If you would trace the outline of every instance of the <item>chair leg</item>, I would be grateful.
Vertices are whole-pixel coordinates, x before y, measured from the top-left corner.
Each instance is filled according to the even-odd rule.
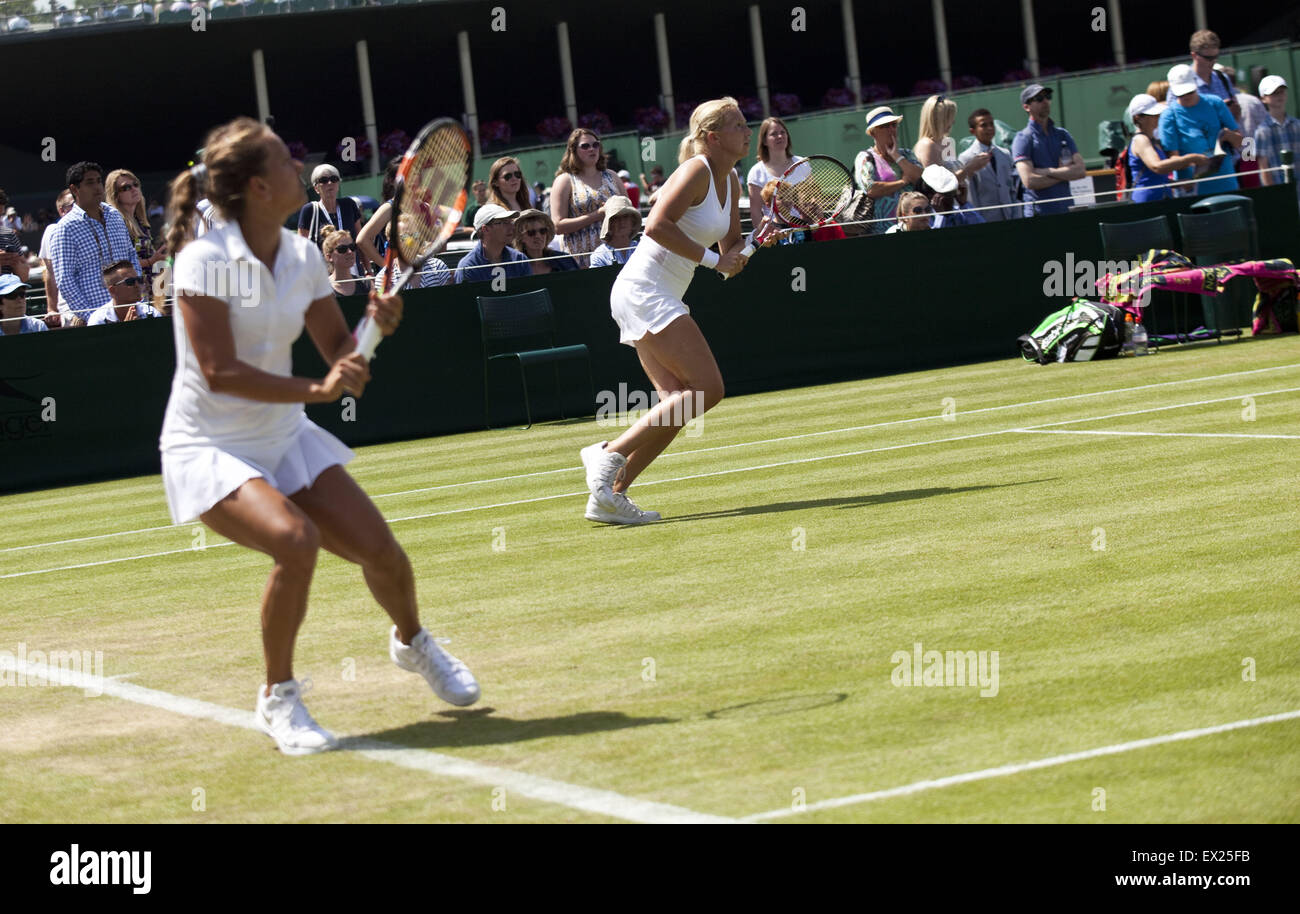
[[[484,407],[485,429],[490,429],[489,388],[489,364],[485,358],[484,367]]]
[[[518,359],[525,402],[527,424],[522,430],[530,429],[532,424],[531,417],[531,413],[525,369],[522,359]]]
[[[560,410],[562,420],[567,418],[565,413],[558,369],[558,361],[553,364],[558,405]]]
[[[590,357],[588,355],[587,360],[587,364],[589,379],[590,400],[588,401],[592,406],[594,416],[595,410],[594,406],[595,402],[594,379],[591,367]]]

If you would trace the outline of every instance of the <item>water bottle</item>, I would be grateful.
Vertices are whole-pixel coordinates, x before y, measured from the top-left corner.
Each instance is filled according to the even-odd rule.
[[[1134,324],[1133,335],[1133,350],[1135,355],[1140,356],[1144,356],[1149,354],[1148,341],[1148,335],[1140,321]]]
[[[1124,318],[1123,339],[1121,353],[1122,356],[1130,356],[1134,355],[1134,320],[1132,314],[1126,313]]]

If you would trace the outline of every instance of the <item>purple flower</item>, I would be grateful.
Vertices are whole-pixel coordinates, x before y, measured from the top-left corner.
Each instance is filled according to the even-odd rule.
[[[299,141],[295,140],[288,143],[287,147],[292,158],[302,160],[306,158],[309,154],[308,146]]]
[[[917,96],[927,96],[947,93],[948,88],[942,80],[938,79],[927,79],[915,82],[913,86],[910,94]]]
[[[892,89],[887,85],[876,83],[863,86],[861,92],[863,102],[868,103],[875,103],[885,101],[891,98],[893,95]]]
[[[773,113],[779,116],[790,116],[800,113],[803,104],[797,95],[790,93],[776,93],[771,98],[771,106]]]
[[[379,138],[381,155],[387,160],[404,154],[411,141],[407,133],[400,128],[389,131]]]
[[[512,138],[512,130],[508,122],[501,120],[480,122],[479,126],[481,143],[486,149],[495,146],[503,146],[509,144]]]
[[[612,132],[613,127],[612,122],[608,116],[603,112],[597,109],[584,114],[579,117],[579,126],[593,131],[598,134],[603,134]]]
[[[1002,78],[1003,83],[1028,82],[1034,78],[1030,71],[1023,69],[1016,69],[1005,72]]]
[[[737,100],[743,115],[748,120],[756,120],[762,118],[763,114],[761,101],[757,98],[749,96],[741,96]]]
[[[544,119],[536,125],[536,131],[542,138],[553,140],[566,139],[572,131],[573,127],[567,117],[550,116]]]
[[[683,129],[687,128],[692,113],[697,106],[696,102],[677,102],[675,109],[676,119],[679,129]]]
[[[644,134],[654,134],[662,132],[668,124],[668,115],[661,107],[654,106],[634,109],[633,118],[639,133]]]
[[[832,87],[824,93],[821,103],[823,107],[833,108],[840,107],[848,107],[854,104],[853,92],[850,89],[842,87]]]
[[[960,90],[974,88],[982,86],[983,82],[979,77],[972,75],[963,75],[955,78],[953,85],[954,90]]]

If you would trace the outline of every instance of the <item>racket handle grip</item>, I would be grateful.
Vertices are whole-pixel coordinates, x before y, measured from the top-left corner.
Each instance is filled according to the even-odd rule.
[[[747,243],[740,253],[740,254],[747,259],[753,255],[755,249],[752,243]],[[730,274],[723,274],[724,281],[730,278]]]
[[[357,342],[357,351],[363,355],[368,361],[372,360],[376,349],[383,335],[377,323],[364,316],[356,328],[355,335]]]

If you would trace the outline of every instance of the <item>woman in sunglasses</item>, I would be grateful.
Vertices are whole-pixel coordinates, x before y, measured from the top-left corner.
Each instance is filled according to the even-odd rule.
[[[601,244],[600,230],[604,217],[605,204],[612,197],[626,195],[623,183],[615,171],[607,169],[600,138],[590,130],[579,128],[571,133],[551,191],[551,212],[563,249],[574,257],[579,266],[584,268],[589,265],[589,254]]]
[[[572,257],[552,250],[549,246],[555,237],[555,231],[551,218],[539,210],[529,209],[523,211],[514,223],[516,242],[514,246],[528,258],[530,271],[534,275],[560,271],[571,271],[579,268]]]
[[[163,317],[163,314],[144,301],[149,287],[129,260],[120,260],[104,268],[103,277],[110,300],[89,314],[86,322],[87,326],[121,322],[144,318]]]
[[[337,168],[328,164],[322,164],[313,169],[312,184],[321,199],[306,204],[300,209],[297,232],[319,246],[322,240],[322,230],[326,224],[351,233],[353,238],[359,237],[362,226],[360,209],[352,197],[339,197],[340,177]],[[376,262],[383,260],[372,248],[362,245],[355,259],[358,272],[362,272],[363,261],[361,255]]]
[[[132,173],[124,169],[118,169],[109,173],[104,182],[107,200],[122,216],[139,260],[145,282],[152,289],[152,278],[162,269],[154,267],[167,258],[166,245],[155,246],[153,240],[140,180]]]
[[[356,277],[354,270],[355,258],[358,248],[350,232],[339,230],[331,226],[323,228],[322,251],[330,271],[330,282],[337,295],[347,295],[364,294],[370,287],[370,277]]]

